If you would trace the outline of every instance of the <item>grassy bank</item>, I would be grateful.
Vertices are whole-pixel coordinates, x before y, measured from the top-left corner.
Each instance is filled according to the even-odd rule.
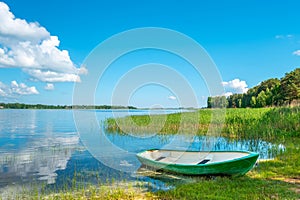
[[[292,188],[296,187],[291,184],[276,180],[267,180],[249,177],[248,175],[244,177],[236,178],[220,177],[210,180],[204,180],[200,182],[191,184],[182,185],[173,190],[162,192],[158,192],[157,195],[159,199],[252,199],[296,199],[299,197]]]

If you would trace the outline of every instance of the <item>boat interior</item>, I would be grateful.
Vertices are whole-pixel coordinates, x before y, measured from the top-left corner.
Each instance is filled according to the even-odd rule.
[[[213,152],[215,151],[209,152],[196,152],[184,151],[162,150],[150,150],[142,153],[139,155],[147,159],[166,163],[173,164],[195,165],[203,165],[207,164],[227,161],[240,158],[249,155],[249,153],[245,152],[234,152],[236,151],[228,152]]]

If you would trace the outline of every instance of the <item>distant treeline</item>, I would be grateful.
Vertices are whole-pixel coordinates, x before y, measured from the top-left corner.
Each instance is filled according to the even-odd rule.
[[[285,76],[280,79],[272,78],[262,82],[257,86],[250,89],[244,94],[234,94],[227,97],[223,96],[213,97],[208,97],[207,104],[207,108],[217,107],[240,108],[244,108],[248,107],[255,108],[271,106],[276,106],[289,105],[293,102],[300,102],[300,68],[298,68],[293,71],[285,74]]]
[[[137,109],[136,107],[130,106],[119,106],[101,105],[94,105],[96,106],[88,105],[72,105],[74,106],[68,105],[52,105],[32,104],[14,103],[0,103],[0,108],[7,109]]]

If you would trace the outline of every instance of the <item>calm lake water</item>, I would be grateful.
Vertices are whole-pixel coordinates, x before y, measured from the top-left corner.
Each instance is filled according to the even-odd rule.
[[[19,190],[20,188],[41,185],[51,189],[71,186],[76,178],[76,183],[89,184],[110,184],[118,182],[125,182],[138,181],[144,183],[154,190],[161,189],[169,189],[177,182],[173,180],[188,181],[192,181],[193,178],[183,177],[178,176],[174,179],[174,175],[148,173],[143,168],[139,168],[141,163],[136,159],[135,154],[141,151],[151,148],[162,148],[170,142],[174,136],[164,136],[154,135],[150,137],[140,138],[129,135],[123,135],[115,133],[104,133],[105,137],[116,147],[130,153],[126,154],[126,158],[115,159],[116,164],[126,168],[126,166],[135,170],[126,172],[107,166],[107,161],[100,162],[98,157],[95,158],[95,153],[93,149],[86,148],[84,144],[87,137],[83,137],[79,135],[75,124],[72,110],[0,110],[0,192],[3,193],[9,190]],[[260,159],[266,159],[274,157],[279,151],[284,150],[283,146],[259,140],[231,140],[220,137],[215,139],[213,150],[246,150],[260,152]],[[93,111],[89,110],[79,112],[94,112],[99,122],[113,116],[111,110],[101,110]],[[199,150],[207,138],[203,137],[195,137],[188,149]],[[136,110],[128,112],[119,110],[114,112],[119,116],[125,116],[129,114],[139,115],[140,114],[148,114],[148,110]],[[180,149],[186,146],[190,141],[185,140],[185,136],[175,136],[182,137],[177,147]],[[93,125],[87,125],[85,133],[96,134]],[[168,113],[179,112],[178,110],[160,110],[155,113]],[[101,150],[101,145],[97,145],[98,149],[105,155],[110,153]]]

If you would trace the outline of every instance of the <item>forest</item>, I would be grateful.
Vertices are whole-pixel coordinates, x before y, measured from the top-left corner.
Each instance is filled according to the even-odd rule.
[[[246,107],[255,108],[278,106],[290,105],[294,103],[299,104],[300,100],[300,68],[297,68],[293,71],[285,74],[285,76],[280,79],[276,78],[272,78],[262,82],[258,85],[248,90],[247,93],[241,94],[233,94],[227,97],[224,96],[208,97],[207,102],[207,108],[216,108],[220,107],[225,108],[248,108]]]

